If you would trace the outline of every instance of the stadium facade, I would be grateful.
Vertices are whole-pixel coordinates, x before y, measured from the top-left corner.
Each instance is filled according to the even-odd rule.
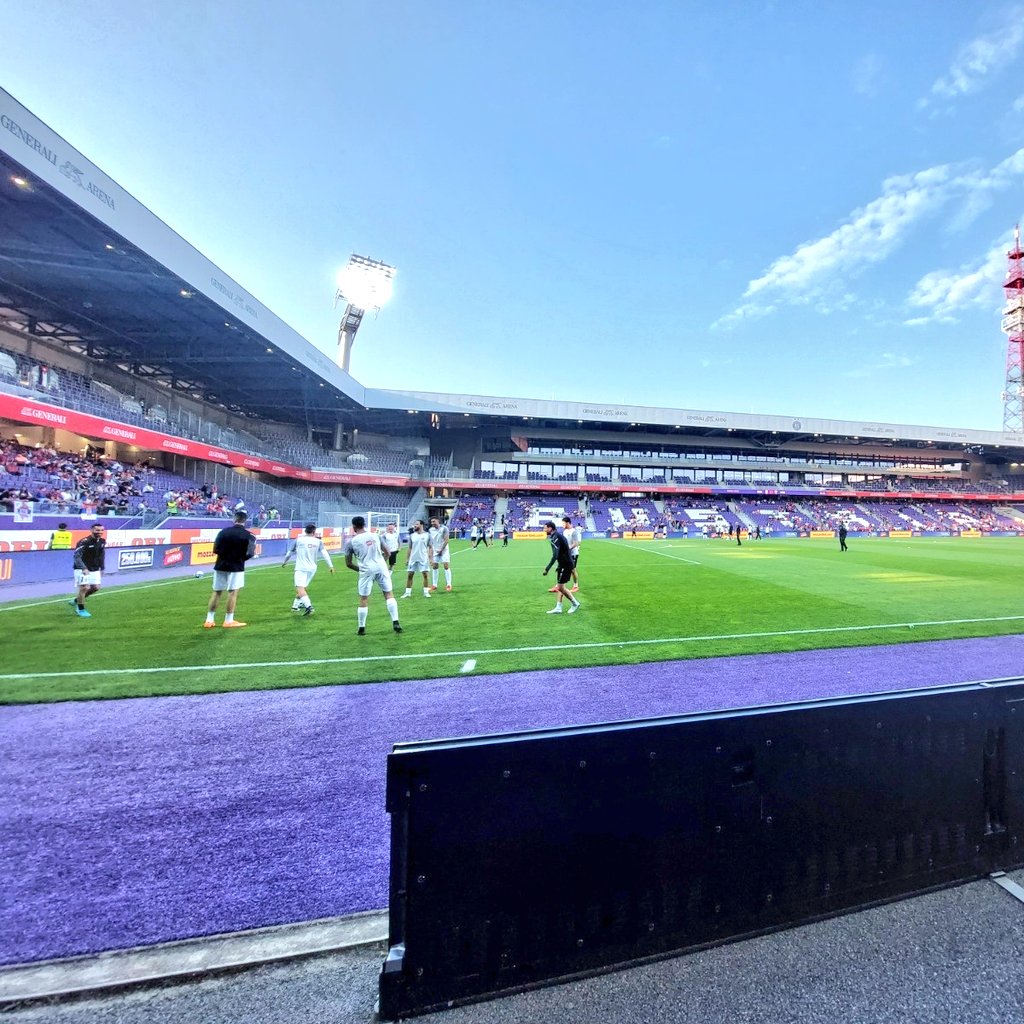
[[[311,344],[7,93],[0,91],[0,421],[35,444],[95,443],[117,458],[158,456],[162,465],[194,478],[213,476],[223,489],[278,503],[289,496],[304,513],[353,487],[395,488],[403,499],[415,495],[449,504],[464,491],[563,491],[632,495],[745,494],[879,497],[880,492],[962,500],[1024,501],[1024,434],[1005,431],[721,411],[377,389],[363,385]]]

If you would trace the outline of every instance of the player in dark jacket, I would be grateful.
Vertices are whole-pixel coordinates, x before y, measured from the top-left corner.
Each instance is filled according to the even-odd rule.
[[[543,574],[546,576],[553,565],[557,564],[557,589],[556,606],[548,611],[548,614],[562,614],[563,597],[569,600],[571,606],[567,614],[572,614],[580,608],[579,602],[565,586],[572,580],[573,562],[569,545],[564,536],[558,532],[556,524],[552,521],[548,521],[544,528],[551,544],[552,556]]]
[[[235,620],[234,615],[238,592],[244,585],[245,562],[251,558],[255,551],[256,537],[246,529],[247,512],[238,509],[234,516],[234,525],[221,530],[214,541],[213,550],[216,557],[214,568],[213,593],[210,600],[204,628],[213,628],[215,624],[215,613],[222,593],[228,591],[223,628],[235,628],[244,627],[246,623]]]
[[[85,599],[100,590],[102,572],[105,568],[105,539],[103,535],[103,526],[96,522],[91,528],[90,533],[76,544],[74,551],[74,573],[77,595],[70,603],[75,607],[76,614],[80,617],[91,617],[91,613],[85,609]]]

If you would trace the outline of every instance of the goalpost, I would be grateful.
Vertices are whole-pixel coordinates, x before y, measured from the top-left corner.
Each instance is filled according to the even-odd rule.
[[[351,536],[352,530],[351,521],[354,515],[362,515],[366,522],[367,528],[372,532],[383,532],[389,524],[394,524],[400,533],[402,529],[401,516],[398,512],[387,512],[369,511],[365,513],[330,513],[321,516],[321,525],[329,528],[340,529],[345,537]]]

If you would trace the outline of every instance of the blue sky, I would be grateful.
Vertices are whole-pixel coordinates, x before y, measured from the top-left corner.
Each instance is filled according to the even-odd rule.
[[[310,340],[332,353],[338,323],[332,305],[335,272],[353,251],[397,265],[395,297],[376,320],[364,321],[353,356],[353,374],[373,386],[999,428],[1006,339],[998,332],[1004,250],[1024,206],[1024,3],[952,2],[821,4],[805,0],[636,3],[564,0],[359,3],[169,2],[35,0],[7,8],[0,84]]]

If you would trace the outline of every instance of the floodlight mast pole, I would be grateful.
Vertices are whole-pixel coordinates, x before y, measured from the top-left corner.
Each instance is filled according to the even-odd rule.
[[[373,309],[376,314],[390,296],[396,268],[380,261],[352,253],[346,266],[338,274],[338,286],[335,296],[335,309],[341,300],[346,303],[339,327],[338,340],[339,353],[338,362],[346,373],[350,371],[351,351],[360,325],[367,309]]]
[[[1008,269],[1003,287],[1006,299],[1000,328],[1008,337],[1005,384],[1003,394],[1004,411],[1003,420],[1003,431],[1019,433],[1024,431],[1024,252],[1021,248],[1019,224],[1015,228],[1013,249],[1008,253]]]
[[[341,357],[341,367],[346,373],[350,372],[350,363],[351,353],[357,331],[360,325],[365,311],[349,303],[344,310],[339,327],[338,344]]]

